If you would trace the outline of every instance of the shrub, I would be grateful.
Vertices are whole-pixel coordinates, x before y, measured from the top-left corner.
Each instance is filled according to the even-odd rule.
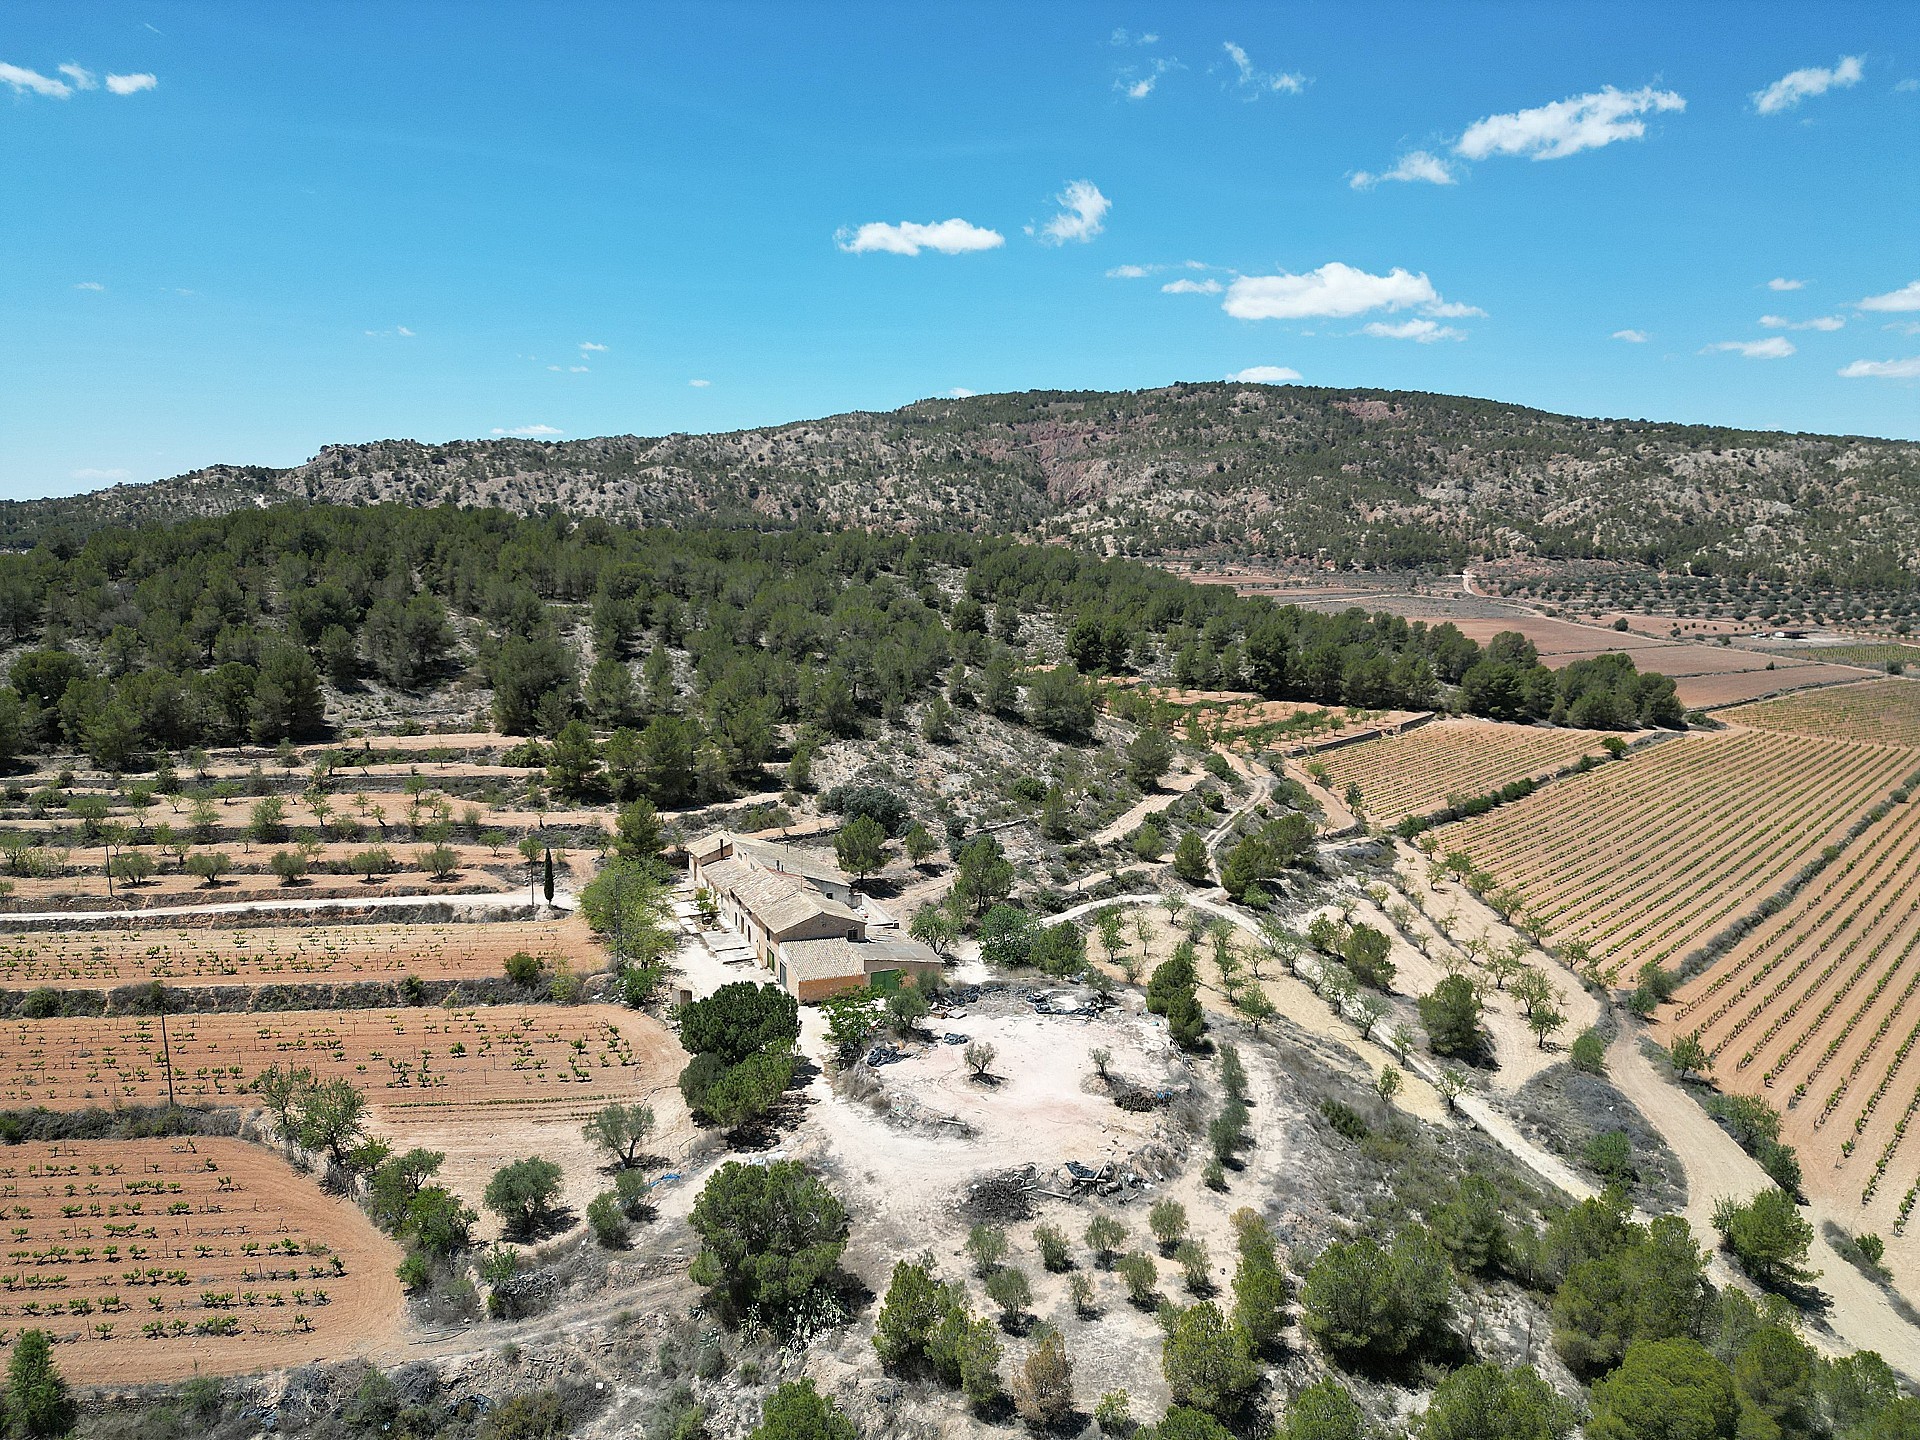
[[[544,961],[525,951],[519,951],[508,957],[504,964],[505,977],[513,984],[530,989],[538,984],[545,970]]]
[[[852,1423],[832,1401],[818,1395],[810,1378],[804,1377],[797,1381],[785,1383],[764,1403],[760,1425],[750,1432],[747,1440],[858,1440],[858,1433]]]
[[[1057,1274],[1072,1269],[1072,1261],[1068,1242],[1064,1234],[1055,1226],[1050,1223],[1041,1223],[1035,1227],[1034,1239],[1041,1255],[1044,1269]]]
[[[587,1206],[587,1220],[598,1242],[606,1249],[625,1249],[631,1240],[627,1218],[616,1194],[610,1191],[600,1193]]]
[[[1040,1335],[1019,1370],[1015,1372],[1012,1388],[1016,1409],[1023,1419],[1039,1428],[1053,1428],[1070,1416],[1073,1410],[1072,1365],[1060,1333],[1050,1328]]]
[[[1152,1257],[1142,1252],[1135,1251],[1123,1256],[1116,1262],[1115,1267],[1126,1283],[1130,1300],[1137,1306],[1150,1307],[1155,1299],[1158,1275],[1157,1267]]]

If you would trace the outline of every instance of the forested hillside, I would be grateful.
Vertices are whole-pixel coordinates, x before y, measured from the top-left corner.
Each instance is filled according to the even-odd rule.
[[[773,528],[808,524],[1076,538],[1119,553],[1147,556],[1210,551],[1394,567],[1516,555],[1613,559],[1697,574],[1748,574],[1881,588],[1909,588],[1920,561],[1920,444],[1560,416],[1496,402],[1419,393],[1198,383],[1136,393],[1044,392],[923,401],[886,414],[859,413],[724,435],[340,445],[291,470],[219,466],[149,486],[121,486],[90,497],[0,504],[0,540],[14,546],[98,524],[211,515],[288,498],[330,503],[493,506],[528,515],[552,509],[654,525],[721,520]]]
[[[1146,675],[1328,705],[1416,708],[1452,704],[1503,717],[1537,716],[1595,728],[1681,721],[1670,680],[1637,674],[1623,656],[1549,673],[1519,635],[1498,636],[1485,652],[1456,629],[1354,610],[1330,616],[1188,583],[1152,566],[1050,546],[950,534],[621,528],[604,520],[388,505],[367,508],[286,506],[176,524],[97,530],[76,546],[50,544],[0,559],[0,621],[10,685],[0,691],[0,753],[72,748],[117,771],[196,745],[311,739],[326,734],[332,702],[374,685],[396,694],[410,718],[450,694],[508,733],[554,735],[576,718],[620,732],[651,798],[664,805],[718,797],[759,778],[762,766],[821,737],[850,737],[921,704],[979,705],[1072,741],[1092,733],[1096,701],[1088,677]]]

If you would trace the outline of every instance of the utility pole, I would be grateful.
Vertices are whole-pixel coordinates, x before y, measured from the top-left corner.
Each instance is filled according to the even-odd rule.
[[[171,1062],[167,1020],[169,993],[162,982],[155,981],[153,991],[159,1012],[163,1043],[163,1063],[167,1082],[169,1110],[176,1107],[174,1074]]]

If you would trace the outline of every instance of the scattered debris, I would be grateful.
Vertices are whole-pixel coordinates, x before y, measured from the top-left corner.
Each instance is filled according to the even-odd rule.
[[[1033,1213],[1033,1193],[1037,1188],[1037,1167],[1031,1164],[1015,1169],[976,1178],[965,1186],[959,1205],[961,1216],[972,1222],[1010,1223],[1030,1219]]]

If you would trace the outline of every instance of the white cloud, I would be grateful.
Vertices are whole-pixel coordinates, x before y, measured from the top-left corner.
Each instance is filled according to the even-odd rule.
[[[1771,329],[1830,332],[1842,329],[1846,323],[1844,317],[1834,316],[1818,317],[1804,321],[1795,322],[1786,317],[1775,315],[1763,315],[1759,321],[1760,326]]]
[[[561,371],[562,367],[557,364],[549,364],[545,367],[548,371],[557,373]]]
[[[1647,343],[1651,337],[1647,332],[1641,330],[1628,328],[1613,332],[1611,338],[1629,343],[1638,344]]]
[[[1111,44],[1118,47],[1129,46],[1145,46],[1157,43],[1160,37],[1156,33],[1148,32],[1133,35],[1124,28],[1116,28],[1109,39]]]
[[[97,88],[98,82],[93,73],[75,63],[70,62],[57,67],[59,73],[67,77],[75,89],[90,90]]]
[[[95,281],[77,282],[73,288],[78,290],[100,292],[106,288],[102,283]]]
[[[1308,273],[1237,277],[1228,288],[1223,307],[1233,317],[1244,319],[1301,319],[1317,317],[1348,317],[1379,309],[1395,311],[1413,307],[1438,307],[1444,303],[1427,276],[1396,267],[1386,275],[1375,275],[1339,262],[1330,262]]]
[[[1383,182],[1414,182],[1441,185],[1457,184],[1457,177],[1445,161],[1424,150],[1415,150],[1401,157],[1392,169],[1377,174],[1364,171],[1355,172],[1350,178],[1350,188],[1369,189]]]
[[[34,94],[49,98],[66,99],[73,93],[71,85],[29,69],[0,61],[0,82],[10,86],[16,95]]]
[[[1114,267],[1105,272],[1106,278],[1119,279],[1131,279],[1144,278],[1152,272],[1148,267],[1132,264],[1127,264]]]
[[[1222,286],[1217,280],[1210,278],[1200,281],[1183,278],[1168,283],[1161,286],[1162,293],[1175,294],[1215,294],[1221,292]]]
[[[1842,378],[1883,378],[1906,379],[1920,378],[1920,356],[1882,361],[1859,360],[1852,362],[1837,372]]]
[[[1155,58],[1144,72],[1136,67],[1124,67],[1119,70],[1114,81],[1114,88],[1124,94],[1129,100],[1138,101],[1144,100],[1152,93],[1160,79],[1172,70],[1183,68],[1178,60],[1167,58]]]
[[[568,373],[588,373],[590,368],[586,364],[568,366]]]
[[[1068,183],[1063,191],[1055,197],[1055,202],[1064,208],[1042,227],[1038,236],[1042,243],[1060,245],[1070,242],[1087,242],[1103,231],[1103,219],[1111,208],[1111,203],[1090,180],[1077,180]]]
[[[535,424],[508,428],[494,428],[491,433],[495,436],[526,438],[540,438],[561,435],[564,431],[542,424]]]
[[[1809,67],[1793,71],[1752,95],[1753,106],[1759,114],[1768,115],[1795,108],[1804,99],[1821,95],[1834,88],[1847,88],[1859,83],[1863,76],[1863,59],[1858,56],[1843,57],[1831,68]]]
[[[1362,333],[1379,338],[1408,339],[1423,344],[1444,340],[1465,340],[1465,333],[1453,327],[1440,325],[1430,319],[1410,319],[1399,323],[1372,322],[1362,327]]]
[[[1920,91],[1920,78],[1910,78],[1901,79],[1893,88],[1897,92],[1911,92]]]
[[[592,342],[580,342],[579,348],[583,353],[592,352],[605,352],[609,349],[608,345]]]
[[[1920,280],[1915,280],[1896,290],[1884,294],[1868,297],[1857,303],[1861,310],[1885,312],[1904,312],[1920,310]]]
[[[961,399],[974,397],[978,392],[968,388],[956,386],[940,393],[942,398]]]
[[[1784,337],[1774,336],[1760,340],[1719,342],[1704,347],[1701,353],[1735,353],[1750,359],[1774,359],[1785,358],[1796,353],[1796,347]]]
[[[150,73],[134,73],[132,74],[109,74],[106,78],[106,88],[115,96],[125,96],[156,88],[158,83],[156,76]]]
[[[1462,318],[1485,317],[1487,312],[1478,307],[1456,302],[1437,302],[1423,307],[1423,313],[1432,316],[1444,318]]]
[[[688,385],[692,388],[710,388],[712,381],[702,378],[689,379]]]
[[[919,255],[923,249],[949,255],[989,250],[1004,245],[1004,237],[996,231],[974,225],[962,219],[955,218],[929,224],[910,222],[893,223],[869,222],[849,231],[844,229],[836,234],[836,244],[847,253],[889,253],[910,256]]]
[[[121,468],[89,468],[74,469],[71,473],[71,478],[82,481],[97,481],[120,482],[131,479],[131,471]]]
[[[1526,156],[1536,160],[1562,158],[1622,140],[1642,138],[1646,127],[1641,117],[1651,112],[1684,111],[1686,101],[1675,92],[1646,87],[1626,92],[1609,85],[1599,91],[1516,112],[1485,117],[1468,126],[1455,145],[1455,153],[1474,161],[1496,155]]]
[[[1260,384],[1277,384],[1300,380],[1301,373],[1291,368],[1271,365],[1255,365],[1223,377],[1229,382]]]
[[[1273,93],[1298,94],[1308,84],[1306,76],[1289,72],[1262,72],[1255,68],[1245,48],[1231,41],[1225,41],[1222,46],[1236,70],[1238,87],[1252,100]]]
[[[1781,277],[1777,277],[1767,281],[1767,288],[1777,292],[1796,291],[1804,288],[1807,282],[1803,280]]]

